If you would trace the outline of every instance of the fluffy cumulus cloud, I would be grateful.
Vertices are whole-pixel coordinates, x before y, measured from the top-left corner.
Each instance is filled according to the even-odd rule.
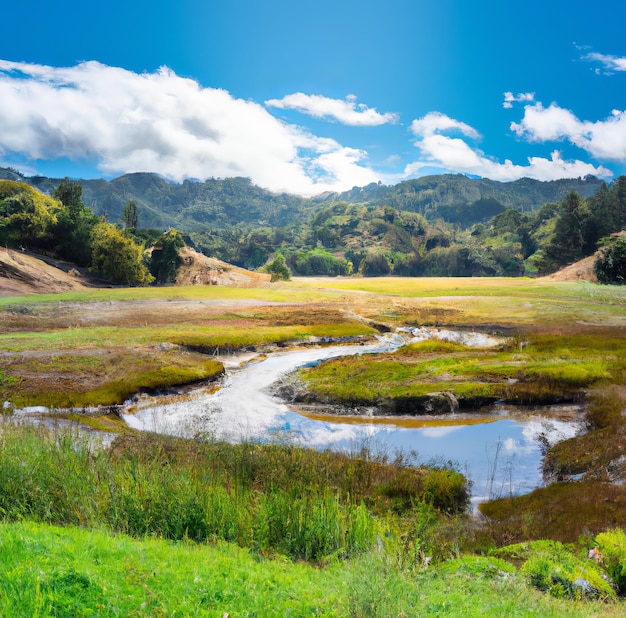
[[[565,161],[558,150],[553,151],[549,159],[541,157],[529,157],[526,165],[515,164],[507,159],[503,163],[487,156],[469,140],[475,141],[481,136],[473,127],[440,113],[434,112],[412,122],[411,131],[417,139],[414,145],[421,151],[419,160],[408,165],[405,169],[405,175],[419,175],[421,169],[426,169],[434,166],[452,171],[475,175],[501,181],[511,181],[524,177],[540,180],[552,180],[560,178],[585,176],[591,174],[607,178],[612,175],[611,171],[601,166],[597,167],[582,161]]]
[[[355,95],[349,95],[345,100],[334,99],[319,95],[308,95],[300,92],[285,96],[281,99],[273,99],[265,102],[266,106],[283,109],[292,109],[313,117],[334,120],[347,125],[356,126],[376,126],[398,122],[398,115],[394,113],[380,113],[374,108],[370,108],[363,104],[358,104]]]
[[[345,147],[332,139],[315,136],[301,128],[276,119],[262,105],[232,97],[226,90],[203,87],[194,80],[181,77],[165,67],[154,73],[139,74],[92,61],[66,68],[0,61],[0,156],[16,154],[31,162],[66,157],[73,160],[95,160],[100,170],[110,174],[143,171],[155,172],[175,181],[190,178],[249,176],[255,183],[272,190],[311,194],[327,190],[338,190],[378,180],[378,176],[364,164],[367,156],[364,151]],[[359,108],[362,114],[374,111]]]
[[[581,121],[572,112],[553,103],[547,109],[539,102],[533,105],[525,106],[523,119],[518,123],[512,123],[511,127],[521,138],[534,142],[540,142],[566,140],[599,159],[622,162],[626,162],[626,111],[614,110],[608,118],[598,121]]]

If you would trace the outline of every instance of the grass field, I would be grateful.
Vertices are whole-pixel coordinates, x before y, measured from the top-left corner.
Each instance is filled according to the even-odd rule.
[[[175,460],[171,451],[127,432],[108,462],[53,435],[50,448],[24,435],[11,438],[6,426],[2,433],[2,503],[0,609],[2,615],[247,615],[251,616],[622,615],[621,600],[579,601],[572,583],[578,576],[595,581],[596,574],[582,556],[600,533],[626,522],[625,467],[620,464],[626,443],[626,336],[626,288],[522,279],[337,279],[300,279],[259,289],[218,287],[113,289],[0,299],[0,399],[16,405],[82,406],[118,403],[138,392],[168,391],[192,382],[218,380],[223,370],[220,353],[241,350],[268,352],[283,346],[307,344],[312,337],[367,337],[403,325],[459,328],[504,336],[507,342],[495,349],[473,349],[442,343],[411,344],[392,354],[327,362],[303,373],[317,399],[382,404],[402,399],[411,401],[432,391],[448,391],[468,404],[500,397],[523,402],[574,398],[588,403],[588,432],[547,451],[546,472],[555,482],[526,496],[483,503],[483,521],[448,505],[463,503],[458,477],[446,470],[417,473],[398,461],[383,479],[379,462],[332,465],[267,447],[255,454],[225,446],[219,451],[235,472],[217,472],[185,446]],[[557,539],[574,545],[540,549],[509,567],[494,552],[503,546],[540,539]],[[90,416],[68,410],[63,416],[97,429],[124,434],[120,419],[102,410]],[[311,500],[284,498],[287,479],[295,480]],[[40,523],[83,526],[89,530],[48,528]],[[307,521],[314,525],[285,528],[276,523]],[[293,558],[317,561],[318,567],[292,563]],[[233,480],[255,472],[237,491]],[[135,541],[112,533],[133,533]],[[314,531],[332,527],[337,535]],[[235,539],[243,549],[223,543]]]

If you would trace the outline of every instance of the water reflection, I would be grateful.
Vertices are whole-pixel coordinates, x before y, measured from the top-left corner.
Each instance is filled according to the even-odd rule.
[[[472,501],[478,503],[492,497],[525,493],[540,485],[542,481],[541,471],[542,445],[546,442],[552,443],[573,436],[580,429],[577,422],[529,416],[526,410],[522,419],[502,418],[479,424],[454,424],[453,420],[439,426],[435,420],[425,427],[405,427],[388,423],[389,419],[383,424],[374,423],[363,425],[324,422],[300,417],[294,413],[284,415],[289,426],[290,440],[319,448],[331,448],[357,452],[362,448],[366,448],[375,454],[386,455],[392,460],[397,450],[405,453],[416,452],[419,462],[451,463],[466,475],[472,483]]]
[[[491,497],[528,492],[541,484],[542,445],[573,436],[580,428],[575,409],[563,406],[529,409],[501,406],[473,415],[458,415],[441,418],[398,418],[328,417],[300,414],[297,410],[272,396],[267,387],[282,375],[305,363],[341,355],[369,353],[397,347],[398,341],[387,340],[370,346],[342,346],[275,353],[264,360],[249,363],[229,376],[217,393],[199,392],[163,403],[151,398],[131,407],[123,417],[134,428],[187,437],[200,435],[237,442],[244,439],[285,441],[314,448],[358,452],[365,448],[375,455],[386,455],[392,460],[398,451],[406,453],[415,452],[418,462],[452,463],[471,480],[473,501],[477,503]]]

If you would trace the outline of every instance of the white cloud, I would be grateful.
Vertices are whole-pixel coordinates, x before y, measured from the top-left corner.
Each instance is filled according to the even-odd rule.
[[[333,119],[344,124],[354,126],[377,126],[392,123],[397,123],[399,119],[398,115],[394,113],[380,113],[374,108],[370,108],[363,104],[357,104],[355,95],[348,95],[345,100],[334,99],[319,95],[309,95],[300,92],[287,95],[281,99],[272,99],[265,102],[266,106],[284,109],[292,109],[316,118]]]
[[[479,137],[479,133],[469,125],[439,113],[429,113],[425,117],[412,121],[411,130],[418,139],[415,143],[420,152],[420,159],[406,166],[405,171],[406,176],[419,175],[423,169],[435,166],[457,173],[465,173],[502,181],[511,181],[524,177],[540,180],[552,180],[560,178],[585,176],[591,174],[603,177],[613,176],[611,171],[601,166],[597,167],[582,161],[565,161],[558,150],[553,151],[550,159],[539,157],[528,157],[528,165],[518,165],[507,159],[503,164],[487,156],[478,148],[470,146],[465,139],[446,135],[447,132],[460,133],[465,138],[475,139]]]
[[[588,61],[600,64],[602,68],[595,69],[597,73],[603,73],[609,75],[615,71],[620,72],[626,71],[626,57],[620,57],[612,55],[607,55],[595,52],[590,52],[582,56],[582,59]]]
[[[540,102],[533,105],[525,106],[524,115],[520,123],[512,123],[511,127],[520,137],[532,142],[538,142],[566,140],[599,159],[626,162],[626,111],[613,110],[607,119],[593,122],[579,120],[572,112],[553,103],[545,109]]]
[[[519,93],[515,95],[511,92],[505,92],[504,97],[503,108],[512,108],[514,102],[527,102],[534,101],[535,93]]]
[[[195,80],[180,77],[165,67],[154,73],[140,74],[90,61],[66,69],[0,60],[0,157],[15,153],[29,160],[29,166],[37,161],[66,157],[73,160],[95,160],[100,170],[107,173],[150,171],[176,181],[186,178],[249,176],[256,184],[273,190],[309,194],[342,189],[379,180],[379,176],[365,165],[367,152],[344,147],[333,139],[315,136],[296,126],[281,122],[258,103],[234,98],[225,90],[201,87]]]
[[[430,137],[442,131],[453,131],[474,139],[478,139],[480,135],[475,129],[465,123],[453,119],[446,115],[439,112],[430,112],[420,119],[414,120],[411,125],[410,129],[416,136],[425,138]]]

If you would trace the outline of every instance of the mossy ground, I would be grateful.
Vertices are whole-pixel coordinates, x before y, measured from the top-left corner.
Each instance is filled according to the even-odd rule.
[[[615,329],[598,329],[593,336],[571,334],[559,337],[529,333],[524,341],[517,338],[497,349],[477,349],[449,343],[422,342],[408,345],[391,354],[343,358],[324,362],[315,367],[301,370],[299,374],[309,387],[313,396],[325,402],[356,406],[379,405],[394,412],[394,400],[415,398],[413,409],[415,414],[423,413],[419,400],[430,393],[443,391],[453,393],[462,407],[471,408],[496,400],[525,404],[547,403],[573,400],[588,388],[621,382],[626,371],[626,342]],[[411,406],[403,405],[402,410],[410,410]]]

